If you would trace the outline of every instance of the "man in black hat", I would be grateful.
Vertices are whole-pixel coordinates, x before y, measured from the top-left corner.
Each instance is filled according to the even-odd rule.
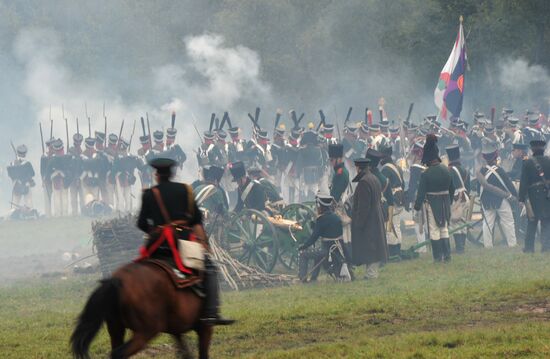
[[[177,129],[171,127],[166,129],[166,144],[165,153],[167,157],[177,161],[179,169],[183,168],[183,165],[187,158],[187,157],[180,145],[175,143],[177,131]]]
[[[299,128],[293,128],[288,139],[288,143],[285,148],[285,155],[287,163],[283,173],[283,183],[285,184],[282,189],[283,197],[288,198],[289,203],[294,203],[297,198],[299,189],[299,177],[298,173],[300,172],[296,165],[296,162],[300,148],[300,144],[301,132]],[[288,188],[288,193],[286,193],[284,187]]]
[[[521,143],[514,143],[512,146],[512,151],[511,156],[512,154],[513,163],[511,168],[508,174],[512,182],[516,182],[518,184],[515,188],[519,188],[519,183],[521,176],[523,164],[524,160],[528,159],[528,153],[529,145]]]
[[[499,219],[499,224],[510,248],[517,246],[514,218],[512,210],[512,206],[517,197],[517,192],[506,172],[497,164],[499,146],[497,142],[484,137],[482,145],[482,155],[486,164],[477,171],[476,176],[480,184],[480,199],[483,215],[483,240],[485,248],[489,248],[493,247],[493,243],[496,220]]]
[[[432,245],[432,250],[434,261],[439,262],[443,261],[447,262],[451,260],[451,251],[449,237],[449,225],[451,212],[450,205],[453,198],[455,189],[451,177],[449,170],[446,166],[442,164],[439,155],[439,150],[437,146],[437,137],[433,134],[428,134],[425,143],[422,154],[422,163],[428,167],[421,175],[414,207],[416,211],[424,211],[424,217],[427,223],[428,235]]]
[[[99,176],[98,179],[99,185],[99,189],[101,200],[106,203],[110,206],[114,206],[114,194],[112,190],[113,185],[108,182],[108,175],[111,170],[112,164],[107,155],[105,151],[105,133],[97,131],[95,133],[95,138],[96,142],[95,147],[95,159]]]
[[[351,260],[351,217],[351,208],[346,209],[345,203],[351,198],[352,190],[350,183],[349,173],[344,162],[344,148],[342,144],[329,144],[328,151],[331,166],[333,170],[333,174],[330,187],[330,195],[334,198],[335,204],[335,211],[339,216],[342,222],[343,228],[344,249],[347,260]]]
[[[237,203],[234,212],[239,212],[246,208],[261,211],[265,211],[266,197],[264,189],[260,183],[251,179],[246,173],[246,169],[243,162],[236,162],[230,167],[230,171],[234,179],[238,186],[238,194]]]
[[[253,181],[257,181],[262,187],[266,196],[266,205],[270,208],[282,208],[284,205],[283,199],[278,189],[269,179],[265,177],[264,171],[260,168],[256,167],[248,168],[248,174]]]
[[[99,200],[99,170],[100,162],[96,155],[95,144],[95,139],[91,137],[85,138],[85,148],[82,155],[82,171],[80,177],[84,200],[82,206],[86,205],[86,197],[92,200]]]
[[[164,151],[164,135],[163,131],[157,130],[153,132],[153,140],[154,144],[153,145],[152,150],[157,153],[160,153]]]
[[[140,164],[138,157],[128,154],[129,142],[123,138],[119,138],[119,146],[118,153],[114,160],[112,168],[112,175],[117,188],[116,192],[118,193],[117,210],[124,212],[128,212],[132,211],[132,198],[131,189],[136,181],[135,171],[139,168]]]
[[[157,185],[143,192],[141,208],[137,222],[138,228],[149,234],[169,224],[177,229],[180,226],[191,227],[195,235],[207,246],[207,238],[203,226],[201,213],[194,200],[193,191],[189,185],[170,181],[176,161],[165,158],[157,158],[149,163],[156,170],[155,177]],[[201,321],[206,325],[232,324],[232,320],[222,319],[219,315],[219,287],[217,279],[217,268],[206,254],[205,259],[205,269],[203,282],[206,295],[203,314]],[[174,256],[180,256],[178,251],[173,251],[165,240],[151,255],[151,257],[171,262]],[[152,245],[156,240],[157,236],[151,236],[145,247]],[[176,231],[176,233],[185,233],[185,231]]]
[[[68,190],[71,180],[71,156],[65,154],[64,145],[62,139],[58,139],[53,142],[52,146],[54,153],[48,164],[48,171],[50,174],[50,178],[52,185],[52,191],[53,213],[54,216],[66,216],[68,213]]]
[[[532,158],[523,161],[522,172],[519,190],[519,201],[525,205],[528,218],[528,222],[524,252],[534,252],[534,248],[536,231],[539,221],[541,225],[541,240],[543,252],[550,251],[550,158],[544,155],[546,142],[542,140],[539,140],[530,142],[531,150],[533,154]]]
[[[357,174],[353,180],[357,185],[353,195],[352,206],[352,220],[351,224],[352,246],[352,258],[355,265],[366,264],[366,275],[365,279],[373,279],[378,277],[378,267],[387,260],[387,252],[386,235],[382,205],[382,188],[379,181],[376,176],[372,174],[369,168],[370,159],[364,158],[354,160]]]
[[[43,153],[40,159],[40,174],[42,182],[45,216],[50,217],[51,215],[51,205],[52,185],[49,170],[49,162],[53,155],[53,150],[52,145],[54,138],[45,141],[46,151],[47,152]],[[95,140],[94,143],[95,146]]]
[[[27,148],[25,145],[21,145],[16,148],[16,159],[7,168],[7,173],[13,183],[11,204],[17,208],[15,209],[20,209],[19,207],[24,206],[30,209],[33,205],[31,188],[35,186],[34,177],[35,173],[32,164],[26,160]]]
[[[150,143],[149,136],[145,135],[141,135],[139,139],[141,147],[139,148],[137,152],[140,163],[138,168],[141,185],[141,188],[144,189],[151,187],[152,183],[152,169],[148,164],[147,157],[151,149],[151,145]]]
[[[371,173],[378,179],[382,188],[382,206],[386,230],[386,239],[391,232],[393,237],[389,238],[389,243],[388,250],[388,254],[391,258],[400,255],[399,247],[396,242],[398,235],[393,222],[394,204],[394,199],[390,181],[386,176],[381,173],[378,167],[384,155],[380,152],[371,148],[367,150],[366,156],[370,161],[369,165]]]
[[[392,216],[389,219],[387,237],[389,256],[400,256],[401,252],[402,236],[400,225],[400,215],[403,209],[405,200],[404,195],[404,182],[402,169],[395,164],[392,158],[393,148],[392,146],[384,146],[379,149],[382,156],[380,173],[389,181],[388,186],[389,186],[388,190],[392,192],[393,208],[392,213],[387,214]],[[393,223],[395,219],[397,219],[397,223]]]
[[[451,227],[457,227],[463,225],[468,221],[468,214],[470,202],[470,174],[462,165],[460,159],[460,147],[457,145],[447,146],[446,150],[449,162],[448,166],[451,174],[453,185],[455,189],[454,198],[451,207]],[[455,245],[456,253],[463,253],[466,240],[467,230],[468,229],[464,228],[456,231],[453,235]]]
[[[343,241],[343,234],[342,223],[338,215],[333,211],[334,201],[333,196],[317,194],[316,198],[317,210],[318,215],[311,235],[303,244],[299,246],[299,271],[298,276],[303,283],[316,281],[322,264],[327,272],[336,278],[346,281],[351,281],[351,275],[344,258]],[[321,248],[316,250],[307,250],[319,240],[321,240],[322,244]],[[313,260],[314,264],[311,272],[311,276],[308,280],[308,261]]]
[[[409,157],[410,159],[409,179],[408,186],[405,196],[405,210],[410,211],[415,202],[418,188],[420,182],[421,174],[427,169],[421,162],[423,153],[424,141],[417,138],[413,138]],[[418,244],[423,243],[427,240],[425,230],[424,232],[425,218],[425,211],[413,211],[412,218],[415,223],[415,233]],[[418,249],[418,253],[427,253],[427,246],[423,246]]]

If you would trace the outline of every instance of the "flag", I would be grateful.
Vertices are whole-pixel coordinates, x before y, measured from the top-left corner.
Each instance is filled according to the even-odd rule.
[[[454,46],[448,59],[440,74],[438,82],[434,92],[434,101],[440,112],[438,117],[446,119],[449,113],[454,117],[459,117],[462,109],[464,89],[464,78],[467,58],[462,20],[461,16],[459,30]]]

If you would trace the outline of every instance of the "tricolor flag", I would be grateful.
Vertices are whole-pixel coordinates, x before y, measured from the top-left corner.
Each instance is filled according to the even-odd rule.
[[[454,46],[448,59],[440,74],[438,83],[434,92],[434,100],[436,105],[440,111],[439,117],[447,120],[448,112],[454,117],[459,117],[462,109],[464,88],[464,77],[467,57],[466,52],[464,34],[461,15],[459,30]]]

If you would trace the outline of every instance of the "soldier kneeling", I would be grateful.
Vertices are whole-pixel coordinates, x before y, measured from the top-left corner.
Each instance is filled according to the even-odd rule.
[[[351,280],[351,275],[348,267],[345,262],[343,248],[343,227],[340,217],[333,211],[334,199],[331,195],[317,195],[316,200],[318,213],[319,215],[315,223],[313,231],[309,239],[299,247],[300,252],[299,259],[299,277],[302,282],[308,282],[308,262],[314,259],[314,264],[309,281],[316,281],[319,274],[321,265],[323,265],[329,274],[333,276],[337,279],[347,281]],[[321,250],[307,249],[314,245],[319,238],[322,242]]]

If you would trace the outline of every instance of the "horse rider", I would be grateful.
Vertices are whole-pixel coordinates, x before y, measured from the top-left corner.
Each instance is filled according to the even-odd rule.
[[[152,188],[144,190],[142,198],[142,204],[137,223],[138,228],[147,233],[151,234],[166,225],[168,218],[173,225],[182,224],[192,228],[197,237],[207,241],[203,226],[202,216],[193,198],[193,191],[189,185],[170,181],[177,163],[173,160],[165,158],[156,158],[149,163],[155,170],[155,179],[158,184]],[[219,314],[219,287],[217,277],[217,268],[207,253],[205,256],[203,284],[206,296],[201,321],[204,325],[223,325],[232,324],[234,320],[224,319]],[[177,262],[179,255],[178,251],[171,248],[170,244],[165,239],[151,255],[151,257],[171,262],[173,258]],[[155,240],[150,239],[147,245],[152,245]],[[177,233],[186,231],[177,231]]]

